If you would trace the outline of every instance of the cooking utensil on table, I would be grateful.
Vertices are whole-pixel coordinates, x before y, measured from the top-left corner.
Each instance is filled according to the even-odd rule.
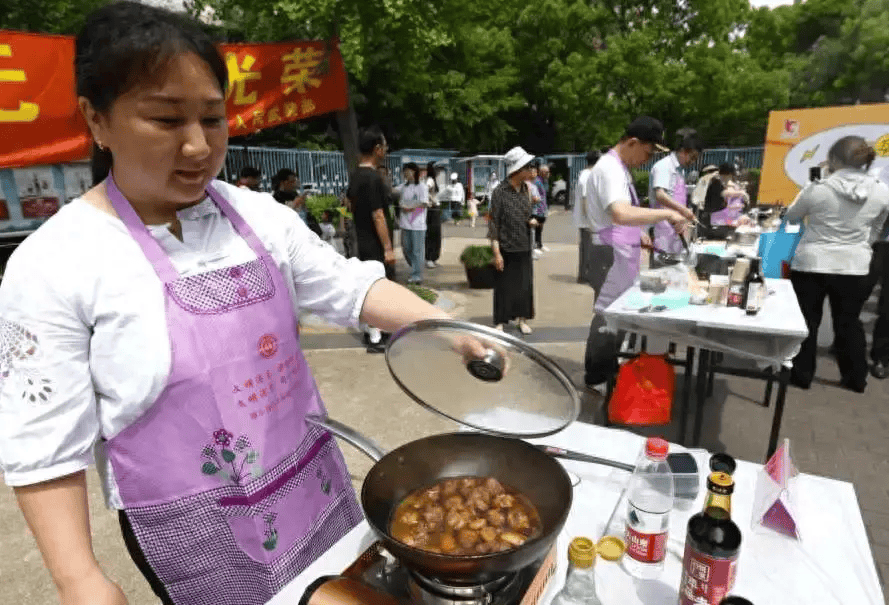
[[[405,566],[428,577],[451,583],[480,584],[524,568],[544,557],[554,543],[566,520],[572,504],[572,486],[568,474],[557,460],[522,440],[472,432],[464,432],[429,436],[403,445],[379,458],[366,476],[361,490],[360,501],[369,525],[391,554],[398,558]],[[542,525],[540,535],[509,551],[481,555],[457,556],[434,553],[408,546],[392,537],[389,528],[394,511],[410,493],[446,478],[471,475],[494,477],[524,494],[537,509]],[[353,431],[343,432],[323,419],[315,417],[309,420],[354,444],[367,454],[376,447],[362,442],[366,439]]]
[[[553,361],[521,340],[494,329],[454,320],[427,320],[410,325],[392,336],[386,348],[386,363],[396,383],[415,401],[433,412],[480,431],[435,435],[407,443],[388,453],[371,440],[343,424],[328,418],[309,416],[307,420],[348,441],[376,461],[362,484],[360,501],[368,523],[393,555],[412,571],[450,583],[479,584],[523,568],[542,558],[550,550],[567,518],[572,502],[571,478],[558,461],[520,438],[541,437],[556,433],[578,418],[580,398],[569,377]],[[410,493],[445,478],[467,476],[491,476],[523,493],[536,507],[542,523],[541,534],[512,550],[484,555],[458,556],[432,553],[402,544],[390,535],[389,526],[394,510]],[[483,355],[466,353],[483,349]]]
[[[694,267],[696,263],[697,257],[693,249],[690,248],[688,242],[683,233],[677,233],[684,250],[683,258],[681,259],[683,263],[690,267]]]
[[[650,250],[655,253],[655,258],[661,265],[670,266],[678,264],[683,261],[680,256],[663,250],[653,245],[640,244],[641,248]]]

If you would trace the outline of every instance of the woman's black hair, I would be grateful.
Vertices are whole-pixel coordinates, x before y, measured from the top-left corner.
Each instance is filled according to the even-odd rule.
[[[427,178],[432,177],[434,185],[433,186],[433,190],[436,194],[439,190],[438,183],[436,177],[436,173],[435,162],[429,161],[426,167],[427,174]]]
[[[870,146],[864,138],[856,135],[851,135],[840,138],[832,145],[828,153],[828,159],[830,163],[835,169],[844,168],[849,168],[869,170],[872,163],[876,157],[876,153],[873,147]]]
[[[721,175],[726,174],[735,175],[735,170],[734,166],[730,163],[721,163],[718,171]]]
[[[292,169],[286,168],[282,168],[272,177],[271,182],[273,190],[278,190],[279,186],[284,182],[288,180],[292,176],[296,176],[296,173]],[[248,176],[243,174],[240,176]]]
[[[92,12],[87,18],[75,41],[75,57],[74,62],[76,95],[88,99],[95,110],[101,113],[107,112],[118,98],[139,84],[156,78],[173,59],[184,53],[194,53],[206,62],[216,79],[223,94],[228,88],[228,74],[226,64],[210,37],[192,21],[167,10],[127,0],[110,3]],[[92,173],[94,184],[98,184],[108,176],[112,163],[111,153],[93,144]]]
[[[408,181],[409,184],[415,184],[413,185],[419,184],[419,176],[420,170],[418,165],[414,162],[410,162],[404,165],[403,170],[411,170],[413,174],[412,182]]]

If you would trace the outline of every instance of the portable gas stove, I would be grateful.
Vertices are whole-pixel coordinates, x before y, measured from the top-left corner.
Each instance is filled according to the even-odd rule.
[[[555,546],[544,559],[524,569],[483,584],[453,584],[426,577],[405,568],[386,551],[381,542],[376,542],[339,576],[327,576],[320,578],[308,587],[298,605],[538,605],[556,568]]]

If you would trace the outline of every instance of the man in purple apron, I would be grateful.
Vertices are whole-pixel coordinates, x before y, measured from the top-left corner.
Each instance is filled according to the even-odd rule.
[[[585,357],[585,381],[589,388],[609,380],[617,368],[617,348],[621,336],[607,330],[601,312],[632,286],[640,268],[640,249],[643,235],[641,227],[665,220],[676,229],[684,229],[687,220],[678,212],[667,208],[651,209],[641,208],[629,170],[647,162],[656,149],[667,151],[663,144],[663,126],[657,119],[645,116],[636,119],[628,126],[619,142],[595,164],[589,175],[581,227],[588,227],[591,240],[590,266],[585,273],[595,291],[595,314],[590,328]]]
[[[688,207],[688,198],[685,179],[685,169],[696,161],[702,149],[702,145],[697,134],[688,133],[681,137],[677,150],[655,163],[650,172],[649,179],[649,202],[651,208],[667,208],[678,212],[690,221],[694,220],[694,214]],[[672,225],[665,220],[654,225],[654,249],[676,254],[682,252],[683,247]],[[653,262],[656,255],[652,255]]]

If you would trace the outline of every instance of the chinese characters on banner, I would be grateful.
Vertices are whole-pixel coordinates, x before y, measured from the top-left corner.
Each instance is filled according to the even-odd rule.
[[[86,125],[77,109],[73,73],[74,40],[70,37],[0,31],[0,168],[58,164],[84,159],[88,156],[90,142]],[[345,109],[347,105],[347,86],[345,72],[337,40],[288,42],[267,44],[222,44],[219,48],[228,68],[230,83],[226,98],[230,136],[240,136],[264,128]]]

